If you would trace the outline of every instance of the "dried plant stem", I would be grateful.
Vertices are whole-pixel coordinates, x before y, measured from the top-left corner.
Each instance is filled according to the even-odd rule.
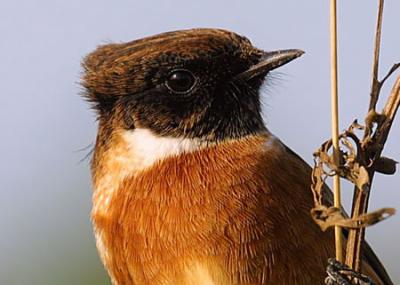
[[[346,257],[345,263],[355,271],[360,271],[361,264],[362,248],[366,227],[381,221],[395,214],[395,208],[384,208],[368,213],[368,204],[371,187],[375,172],[387,174],[394,174],[396,170],[396,163],[393,159],[381,156],[382,152],[390,131],[394,119],[400,105],[400,75],[397,79],[384,108],[380,113],[375,110],[383,84],[400,67],[400,63],[394,64],[387,74],[380,80],[378,79],[379,67],[379,59],[384,0],[379,0],[378,14],[375,35],[375,45],[372,72],[372,81],[368,114],[365,118],[365,125],[361,125],[355,120],[346,131],[339,135],[338,128],[338,91],[337,68],[337,40],[336,17],[336,0],[331,0],[330,5],[331,82],[332,124],[332,139],[324,142],[314,154],[314,166],[312,174],[312,183],[311,187],[314,197],[314,206],[311,211],[311,215],[316,223],[320,226],[323,231],[332,226],[335,228],[336,259],[343,264],[342,227],[347,228],[349,232],[347,240]],[[340,183],[339,176],[355,184],[351,219],[343,215],[340,199]],[[334,196],[332,199],[332,193],[326,190],[326,179],[334,175]],[[363,139],[359,138],[356,132],[364,129]],[[390,278],[383,271],[385,279],[391,284]],[[329,276],[327,281],[333,281],[333,277]],[[349,275],[348,278],[359,278]]]
[[[372,138],[372,143],[364,145],[364,151],[366,155],[365,160],[373,162],[372,166],[368,168],[369,182],[369,188],[362,190],[355,186],[352,211],[352,218],[356,218],[367,212],[369,199],[370,189],[376,169],[375,165],[379,160],[389,133],[393,120],[400,104],[400,77],[397,79],[390,96],[381,115],[381,119],[374,123],[378,123],[377,128]],[[383,14],[384,0],[379,0],[377,22],[376,26],[374,55],[372,71],[372,80],[370,97],[369,114],[376,114],[376,105],[378,101],[382,85],[386,80],[399,66],[399,64],[395,64],[384,78],[380,82],[378,78],[380,45],[381,41],[382,19]],[[350,229],[348,239],[346,253],[346,264],[355,270],[360,272],[361,266],[361,247],[365,234],[365,227],[358,229]],[[371,122],[365,122],[367,124],[364,135],[365,140],[371,135]]]
[[[380,157],[385,143],[388,137],[389,133],[391,127],[397,111],[400,105],[400,75],[396,81],[389,98],[382,112],[383,120],[379,128],[373,136],[374,141],[374,145],[378,145],[379,149],[374,149],[371,158],[375,163]],[[350,229],[349,232],[346,254],[346,264],[358,272],[361,266],[361,247],[365,234],[365,228],[361,228],[359,229]],[[354,200],[352,214],[352,218],[355,218],[367,212],[368,208],[369,195],[370,191],[363,191],[355,187]],[[369,179],[370,177],[369,185],[371,185],[376,169],[374,165],[368,169]]]
[[[377,21],[376,25],[375,38],[374,52],[372,72],[372,82],[371,87],[369,111],[375,111],[376,105],[378,100],[381,87],[378,78],[381,35],[384,0],[379,0]],[[351,268],[357,271],[360,271],[361,263],[361,248],[362,242],[365,236],[365,228],[361,228],[359,229],[349,229],[346,253],[346,259],[345,263]],[[358,217],[362,214],[367,212],[368,206],[370,188],[366,191],[355,187],[354,192],[352,212],[352,218]],[[369,168],[368,172],[370,180],[368,185],[371,185],[373,179],[374,173],[373,169]],[[364,138],[368,136],[367,132],[368,128],[367,127]]]
[[[338,109],[338,92],[337,49],[337,21],[336,4],[336,0],[330,0],[330,35],[331,57],[331,113],[332,127],[333,149],[333,155],[335,164],[339,164],[340,155],[339,144]],[[336,259],[341,262],[343,261],[342,229],[338,226],[335,226],[335,237]],[[333,181],[334,193],[334,206],[340,209],[341,205],[340,176],[336,174]]]

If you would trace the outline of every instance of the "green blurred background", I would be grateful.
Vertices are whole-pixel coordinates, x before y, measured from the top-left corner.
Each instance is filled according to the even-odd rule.
[[[0,285],[41,285],[110,284],[97,255],[89,217],[91,202],[89,159],[84,159],[95,139],[96,125],[94,115],[87,104],[79,97],[80,62],[83,56],[93,50],[97,45],[111,41],[126,41],[165,31],[194,27],[216,27],[229,29],[249,37],[256,46],[268,50],[292,48],[300,48],[306,50],[306,55],[273,74],[271,82],[266,84],[263,99],[265,106],[265,117],[271,130],[309,162],[313,151],[330,135],[329,90],[328,1],[296,1],[292,0],[268,1],[168,1],[42,0],[5,0],[0,2],[0,135]],[[340,90],[341,130],[357,117],[362,118],[367,107],[376,1],[354,0],[339,2]],[[398,261],[400,233],[399,218],[395,217],[368,230],[368,238],[396,282],[400,281]],[[400,1],[387,1],[385,13],[382,52],[382,70],[387,70],[393,62],[400,59],[399,17]],[[389,177],[377,176],[371,201],[372,210],[383,206],[400,207],[400,175]],[[386,155],[400,159],[400,116],[385,150]],[[347,186],[347,199],[350,192]]]

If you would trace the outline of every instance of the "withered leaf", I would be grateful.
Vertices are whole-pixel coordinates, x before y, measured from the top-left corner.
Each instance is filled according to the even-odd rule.
[[[385,157],[381,156],[375,163],[375,170],[380,173],[389,175],[393,175],[396,171],[396,167],[398,162],[390,158]]]

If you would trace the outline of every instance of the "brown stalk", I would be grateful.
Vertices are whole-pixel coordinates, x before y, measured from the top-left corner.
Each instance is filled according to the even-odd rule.
[[[377,129],[372,137],[373,143],[368,143],[365,147],[364,151],[368,158],[372,163],[371,167],[368,168],[369,184],[367,191],[355,187],[353,201],[352,218],[354,219],[367,212],[371,186],[375,172],[378,171],[376,167],[380,158],[391,127],[400,103],[400,75],[397,79],[390,96],[385,106],[381,115],[382,120]],[[361,245],[365,235],[365,228],[358,229],[349,229],[349,233],[346,254],[346,264],[358,272],[360,270],[361,260]],[[381,84],[379,84],[379,91],[381,87]],[[366,132],[368,132],[368,128],[366,128]]]
[[[369,111],[366,120],[366,124],[363,141],[361,145],[362,149],[363,160],[369,164],[367,168],[369,179],[368,187],[362,190],[355,186],[353,199],[352,216],[352,220],[366,213],[368,209],[368,204],[372,181],[381,157],[382,152],[386,141],[393,121],[400,104],[400,76],[398,77],[392,90],[389,98],[381,114],[376,113],[376,107],[382,86],[386,80],[400,65],[399,63],[395,64],[381,81],[378,80],[379,63],[382,23],[384,0],[379,0],[378,13],[375,37],[375,42],[372,77],[372,81],[370,97]],[[349,234],[347,243],[346,258],[346,264],[356,271],[360,271],[361,263],[361,245],[365,235],[365,228],[362,227],[358,229],[349,229]],[[375,123],[376,127],[375,131],[371,133]]]

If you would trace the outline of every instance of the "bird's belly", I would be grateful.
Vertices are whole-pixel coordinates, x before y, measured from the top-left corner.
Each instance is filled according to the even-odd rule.
[[[317,271],[323,272],[322,264],[315,265],[316,255],[308,255],[301,249],[294,249],[290,243],[286,243],[281,246],[262,233],[258,240],[251,240],[252,233],[245,233],[242,227],[243,235],[237,239],[231,235],[231,230],[238,225],[224,225],[224,232],[210,231],[201,227],[203,231],[198,230],[194,233],[189,231],[191,225],[175,220],[177,226],[159,227],[160,220],[153,214],[154,219],[141,224],[140,219],[134,224],[122,218],[126,210],[121,207],[119,212],[110,215],[113,219],[106,223],[100,220],[94,219],[98,250],[115,285],[225,285],[250,284],[259,285],[304,284],[311,285],[310,280],[316,280],[315,271],[312,275],[305,271],[309,264]],[[184,237],[175,230],[180,229],[188,236]],[[199,221],[193,220],[192,224],[199,225]],[[136,210],[131,210],[131,216]],[[322,275],[317,278],[322,281]],[[145,216],[152,216],[147,212]]]
[[[194,244],[186,250],[182,250],[179,245],[174,248],[169,244],[170,250],[167,250],[165,244],[160,244],[158,249],[152,248],[154,244],[149,247],[135,249],[135,243],[142,245],[144,239],[140,239],[129,238],[129,240],[122,238],[116,234],[110,235],[110,229],[95,227],[96,244],[102,260],[106,267],[114,285],[142,285],[146,284],[157,285],[226,285],[237,284],[231,282],[226,269],[222,265],[222,260],[215,257],[209,256],[208,249],[203,253],[198,245]],[[124,249],[123,243],[127,246]]]

